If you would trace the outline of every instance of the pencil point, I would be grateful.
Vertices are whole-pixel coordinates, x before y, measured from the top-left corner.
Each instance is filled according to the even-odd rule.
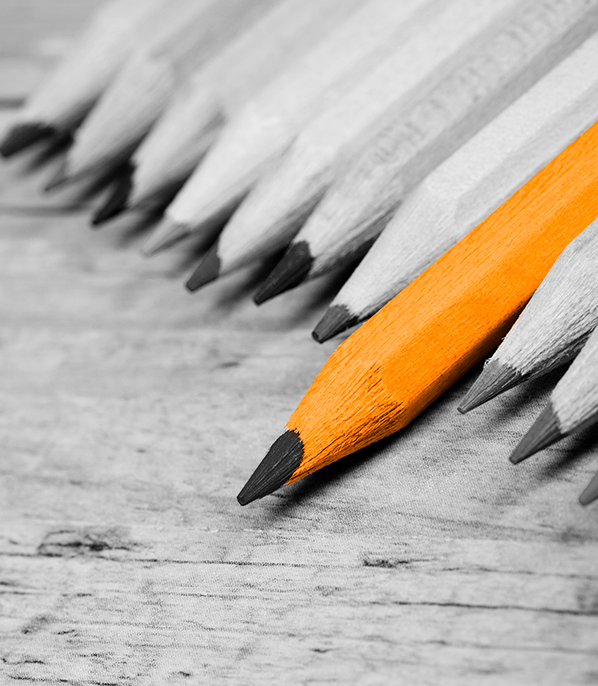
[[[585,506],[588,505],[597,499],[598,499],[598,474],[596,474],[586,488],[579,497],[579,503]]]
[[[255,500],[270,494],[285,484],[300,465],[303,454],[303,443],[298,433],[288,430],[273,443],[267,454],[247,482],[237,497],[238,502],[243,506]]]
[[[48,192],[53,190],[65,184],[69,180],[68,171],[68,164],[66,160],[64,160],[52,178],[47,184],[44,189],[44,191]]]
[[[314,261],[308,245],[304,240],[290,245],[283,257],[266,279],[255,295],[253,300],[259,305],[276,296],[301,284],[308,275]]]
[[[144,256],[149,257],[175,244],[182,239],[188,236],[192,231],[192,227],[185,223],[177,222],[165,216],[143,247],[141,251]]]
[[[189,291],[193,292],[205,285],[217,279],[220,272],[220,259],[218,255],[218,241],[211,246],[211,247],[185,285]]]
[[[464,414],[517,385],[524,380],[520,372],[507,364],[503,364],[496,359],[491,359],[484,367],[482,372],[458,407],[458,411]]]
[[[339,305],[333,305],[329,307],[322,318],[313,330],[312,335],[315,341],[322,343],[339,334],[358,322],[358,317],[352,314],[344,304]]]
[[[128,206],[128,201],[132,188],[132,178],[134,171],[134,166],[128,163],[118,176],[114,183],[111,195],[105,203],[92,217],[91,222],[93,226],[98,226],[115,217],[122,213]]]
[[[514,464],[517,464],[539,451],[549,446],[563,438],[564,434],[560,430],[557,417],[550,402],[542,412],[517,446],[510,457],[510,461]]]
[[[53,137],[57,132],[53,127],[38,123],[26,123],[16,125],[9,130],[0,144],[0,156],[7,158],[15,154],[46,138]]]

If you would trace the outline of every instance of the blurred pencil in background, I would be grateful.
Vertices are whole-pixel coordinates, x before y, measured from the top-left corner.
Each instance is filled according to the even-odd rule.
[[[273,79],[357,9],[364,0],[283,0],[215,55],[184,84],[133,156],[130,173],[123,178],[106,203],[95,215],[94,223],[101,223],[129,208],[155,211],[165,207],[192,172],[214,140],[222,125]]]
[[[314,338],[322,342],[369,318],[469,232],[485,219],[544,166],[595,122],[598,109],[598,76],[593,66],[598,58],[598,36],[592,36],[501,114],[493,120],[434,171],[409,195],[335,298],[314,331]]]

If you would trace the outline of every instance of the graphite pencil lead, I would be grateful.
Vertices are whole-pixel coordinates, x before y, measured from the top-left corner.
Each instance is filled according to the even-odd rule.
[[[596,474],[586,488],[579,497],[579,503],[585,506],[589,504],[598,499],[598,474]]]
[[[288,430],[273,443],[267,454],[247,482],[237,497],[238,501],[242,506],[270,494],[287,483],[300,464],[303,456],[303,443],[299,434],[293,431]]]
[[[92,226],[98,226],[121,214],[124,210],[128,209],[128,201],[131,193],[133,181],[132,180],[135,169],[132,163],[129,162],[118,176],[114,182],[111,194],[103,206],[95,212],[91,220]]]
[[[0,155],[6,159],[40,141],[57,135],[57,131],[52,127],[41,123],[32,123],[17,124],[9,130],[0,144]]]
[[[165,215],[162,221],[155,230],[143,247],[141,251],[144,256],[149,257],[175,244],[180,240],[190,235],[192,231],[192,227],[185,223],[176,221]]]
[[[468,392],[458,407],[460,413],[464,414],[488,401],[520,383],[524,380],[521,373],[509,365],[501,363],[499,359],[491,359],[484,367],[483,371]]]
[[[255,295],[254,300],[258,305],[276,296],[301,284],[309,273],[313,260],[308,243],[304,241],[300,241],[290,246],[280,261],[266,279]]]
[[[344,304],[330,306],[320,321],[313,330],[312,335],[315,341],[322,343],[344,331],[359,322],[358,320],[349,310]]]
[[[551,402],[549,403],[538,417],[532,426],[516,447],[509,459],[513,464],[517,464],[539,451],[562,439],[564,435],[559,428],[558,419]]]
[[[49,181],[44,188],[44,192],[49,192],[64,185],[70,181],[68,169],[68,163],[65,159],[57,170],[53,177]]]
[[[186,287],[190,292],[194,292],[203,286],[217,279],[220,272],[220,260],[218,254],[218,242],[216,242],[208,251],[192,275],[186,283]]]

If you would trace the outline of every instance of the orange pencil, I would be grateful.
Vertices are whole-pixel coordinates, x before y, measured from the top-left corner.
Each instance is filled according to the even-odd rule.
[[[476,363],[489,354],[499,343],[565,246],[598,217],[598,125],[596,123],[478,226],[347,339],[328,360],[288,422],[287,431],[280,436],[237,497],[242,506],[272,492],[286,483],[291,483],[406,426]]]

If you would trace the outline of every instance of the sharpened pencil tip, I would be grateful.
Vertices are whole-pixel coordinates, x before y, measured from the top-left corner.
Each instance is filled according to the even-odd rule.
[[[508,364],[502,364],[498,359],[491,359],[485,366],[482,372],[458,407],[458,411],[464,414],[488,401],[522,382],[524,378],[522,374]]]
[[[45,192],[49,192],[63,185],[69,181],[68,162],[64,160],[52,178],[47,184],[44,189]]]
[[[542,412],[517,446],[510,457],[510,461],[514,464],[517,464],[539,451],[562,439],[564,435],[561,431],[558,424],[558,420],[551,403],[549,403]]]
[[[276,296],[299,285],[306,280],[314,260],[311,254],[309,246],[304,240],[290,245],[283,257],[270,274],[254,296],[254,301],[259,305]]]
[[[217,279],[220,272],[220,259],[218,255],[218,242],[214,243],[187,282],[186,286],[189,291],[193,292],[205,285]]]
[[[93,214],[91,221],[93,226],[98,226],[117,216],[128,208],[128,201],[132,188],[133,183],[132,179],[135,169],[133,164],[129,162],[118,175],[114,183],[111,194],[103,206]]]
[[[0,144],[0,156],[7,158],[15,154],[46,138],[55,136],[58,132],[53,127],[39,123],[25,123],[16,125],[9,130]]]
[[[586,488],[579,497],[579,503],[585,506],[588,505],[597,499],[598,499],[598,474],[596,474]]]
[[[311,334],[315,341],[322,343],[341,333],[358,322],[358,317],[352,314],[346,306],[342,304],[340,305],[334,305],[330,306]]]
[[[238,502],[242,505],[246,505],[271,493],[287,483],[300,464],[303,456],[303,443],[298,433],[288,430],[273,443],[265,457],[254,472],[237,497]]]
[[[154,232],[143,246],[141,251],[144,256],[149,257],[175,244],[192,233],[192,227],[186,223],[178,222],[165,215],[162,221],[156,228]]]

